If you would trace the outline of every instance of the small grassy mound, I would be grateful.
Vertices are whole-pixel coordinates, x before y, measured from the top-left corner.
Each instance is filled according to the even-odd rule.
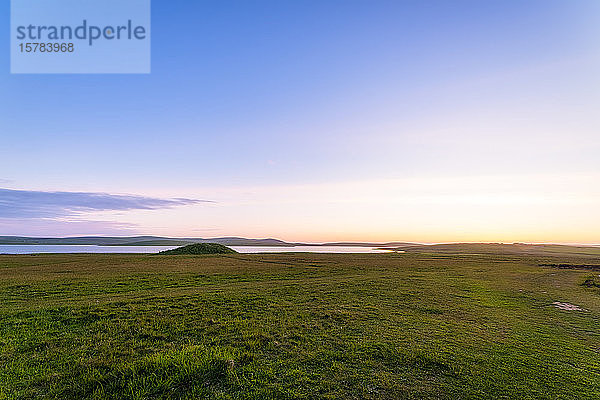
[[[190,255],[213,254],[228,254],[237,253],[236,251],[226,246],[220,244],[212,243],[195,243],[170,250],[162,251],[157,254],[164,255]]]

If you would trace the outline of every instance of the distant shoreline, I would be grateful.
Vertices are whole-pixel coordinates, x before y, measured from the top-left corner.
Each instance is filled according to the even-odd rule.
[[[297,246],[371,247],[389,250],[398,249],[411,249],[438,248],[450,246],[472,246],[477,245],[500,246],[558,246],[581,247],[600,247],[600,243],[558,243],[554,242],[542,243],[512,243],[490,242],[446,242],[428,243],[406,242],[334,242],[318,243],[288,242],[273,238],[257,239],[238,237],[196,238],[177,238],[146,236],[118,237],[89,236],[75,237],[36,237],[0,236],[0,245],[69,245],[74,246],[78,245],[97,246],[182,246],[197,243],[215,243],[230,246],[299,247]]]

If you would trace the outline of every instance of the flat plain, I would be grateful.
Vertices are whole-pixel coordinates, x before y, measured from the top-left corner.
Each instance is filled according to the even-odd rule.
[[[382,254],[314,254],[302,253],[184,256],[82,254],[0,255],[0,399],[508,399],[600,399],[600,272],[592,267],[600,263],[600,253],[557,250],[532,254],[490,251],[469,247],[460,251],[450,249]],[[575,310],[559,308],[560,303],[576,306]]]

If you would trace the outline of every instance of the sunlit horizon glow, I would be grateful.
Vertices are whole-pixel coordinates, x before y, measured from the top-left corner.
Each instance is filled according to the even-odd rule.
[[[178,206],[163,210],[150,209],[80,212],[54,219],[45,235],[62,236],[105,233],[92,225],[92,229],[82,229],[79,224],[95,223],[100,226],[108,221],[119,225],[112,232],[122,236],[145,234],[176,237],[205,237],[237,236],[255,238],[271,237],[294,242],[369,241],[377,242],[400,241],[425,243],[458,242],[598,243],[597,235],[598,217],[592,213],[600,199],[599,176],[545,175],[504,176],[500,175],[444,178],[384,179],[365,181],[297,185],[241,187],[206,187],[195,194],[212,198],[211,202]],[[188,192],[169,192],[170,197],[193,197],[194,193]],[[31,234],[26,226],[18,234],[25,235]],[[166,197],[167,193],[157,192],[152,195]]]
[[[0,138],[0,188],[29,191],[32,198],[43,192],[79,192],[78,203],[53,198],[52,208],[41,201],[18,207],[0,195],[0,235],[41,236],[109,235],[114,236],[149,235],[176,237],[270,237],[293,242],[363,241],[456,242],[600,243],[600,15],[598,1],[569,2],[548,0],[489,2],[367,2],[366,1],[238,2],[232,5],[199,2],[184,5],[153,4],[152,75],[0,75]],[[107,194],[99,205],[93,194]],[[7,32],[0,31],[0,40],[8,41]],[[0,58],[8,66],[7,51]],[[0,8],[8,16],[8,3]]]

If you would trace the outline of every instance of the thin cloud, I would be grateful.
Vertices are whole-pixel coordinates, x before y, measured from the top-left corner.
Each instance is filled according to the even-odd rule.
[[[57,192],[18,190],[0,188],[0,218],[20,219],[25,218],[56,218],[72,216],[84,212],[107,211],[152,210],[204,203],[211,203],[213,201],[182,198],[171,198],[167,199],[132,195],[118,195],[105,193],[83,192]]]
[[[136,235],[141,233],[137,224],[125,222],[98,220],[91,221],[68,217],[55,219],[41,218],[0,218],[0,235],[21,236],[32,236],[55,237],[98,235],[113,235],[117,236],[126,235]]]

